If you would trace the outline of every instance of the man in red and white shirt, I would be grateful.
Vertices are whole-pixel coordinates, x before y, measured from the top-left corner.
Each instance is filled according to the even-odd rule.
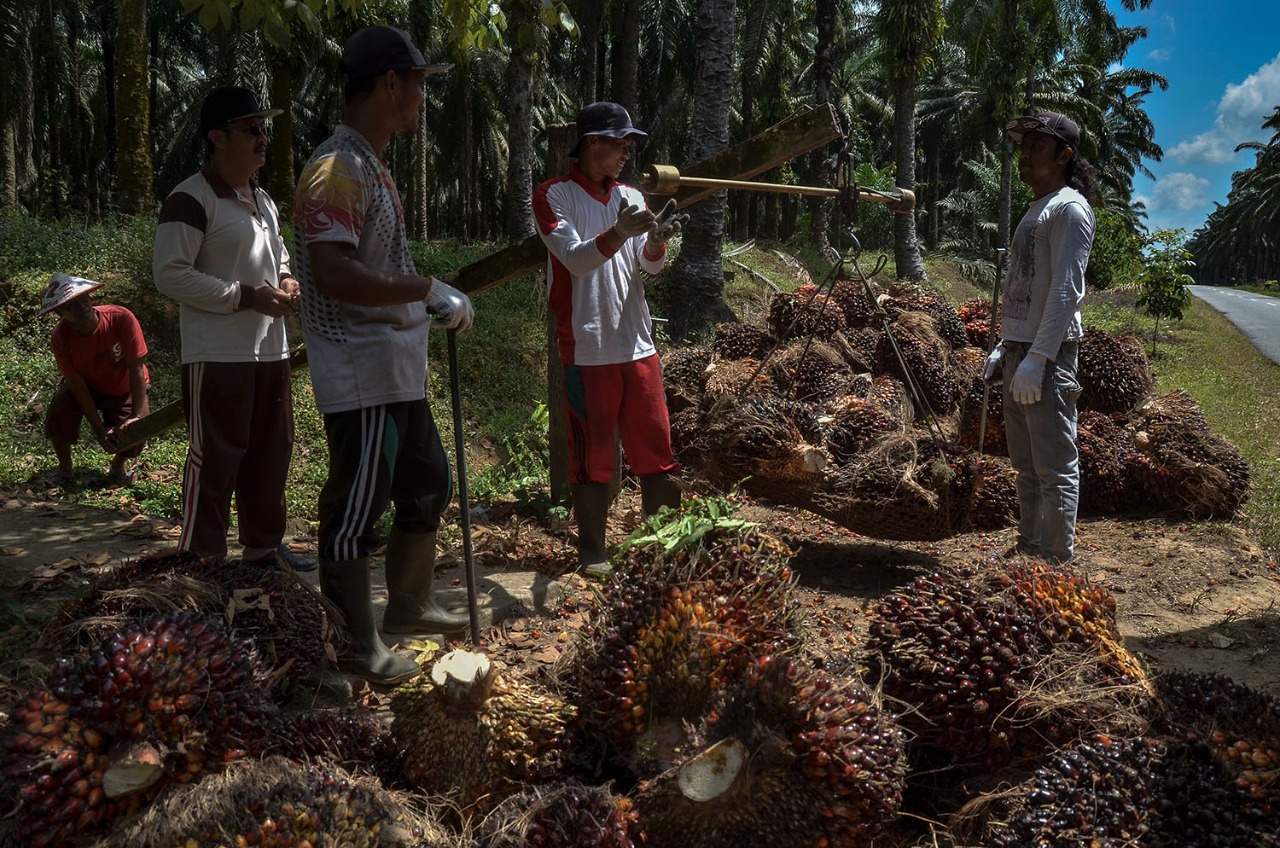
[[[667,240],[679,230],[684,216],[676,215],[673,200],[660,216],[647,209],[643,194],[617,180],[630,158],[634,142],[648,135],[634,127],[626,110],[617,103],[597,102],[580,109],[576,121],[579,137],[569,156],[576,160],[569,173],[541,184],[534,194],[533,207],[539,233],[548,250],[548,296],[557,327],[559,352],[565,375],[565,399],[571,486],[578,529],[579,566],[596,575],[609,573],[605,536],[610,484],[615,472],[614,432],[616,428],[630,466],[640,478],[644,513],[651,516],[663,506],[678,507],[681,490],[672,475],[681,470],[673,455],[663,383],[641,271],[656,274],[664,268]]]
[[[111,455],[108,480],[115,485],[127,482],[126,461],[141,454],[142,444],[117,453],[116,449],[129,425],[149,412],[147,393],[150,378],[144,361],[148,351],[139,323],[128,309],[115,305],[92,306],[90,293],[100,287],[101,283],[57,273],[50,281],[39,314],[56,313],[60,318],[51,335],[51,348],[62,377],[47,410],[44,427],[58,460],[58,469],[46,477],[51,484],[66,485],[73,481],[72,446],[78,441],[81,420],[87,420],[99,445]]]

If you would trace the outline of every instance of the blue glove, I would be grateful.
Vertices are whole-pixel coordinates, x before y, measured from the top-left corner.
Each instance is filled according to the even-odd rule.
[[[466,294],[438,279],[433,278],[432,286],[426,298],[428,308],[434,315],[432,326],[452,330],[465,331],[471,327],[474,315],[472,304]]]
[[[1008,387],[1008,391],[1014,402],[1024,405],[1034,404],[1041,399],[1043,378],[1048,360],[1040,354],[1028,353],[1020,363],[1011,382]]]

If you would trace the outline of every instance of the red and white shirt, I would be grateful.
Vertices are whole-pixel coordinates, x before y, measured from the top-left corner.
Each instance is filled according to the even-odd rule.
[[[574,165],[569,173],[541,184],[533,196],[533,209],[539,233],[548,250],[547,282],[551,310],[556,319],[561,364],[587,366],[617,364],[643,359],[655,353],[651,321],[640,270],[656,275],[665,264],[665,244],[656,260],[645,255],[646,235],[629,238],[617,252],[611,252],[601,236],[615,223],[623,203],[647,207],[641,191],[611,179],[604,189],[589,179]]]
[[[51,348],[60,372],[65,377],[82,376],[93,393],[109,397],[117,397],[131,394],[130,365],[146,356],[148,349],[139,324],[132,312],[125,307],[107,304],[93,307],[99,318],[96,328],[87,336],[80,334],[64,320],[59,320],[51,334]],[[149,378],[144,364],[143,368],[144,382]]]

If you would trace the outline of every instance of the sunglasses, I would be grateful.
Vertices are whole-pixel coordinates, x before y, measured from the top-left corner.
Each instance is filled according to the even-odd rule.
[[[241,132],[257,138],[270,139],[270,129],[262,125],[229,125],[221,128],[226,132]]]

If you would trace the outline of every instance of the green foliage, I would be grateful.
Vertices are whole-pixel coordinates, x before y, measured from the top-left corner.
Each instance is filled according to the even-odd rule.
[[[1119,213],[1109,209],[1103,208],[1095,211],[1096,227],[1086,277],[1088,287],[1095,289],[1105,289],[1137,283],[1143,273],[1142,239],[1135,233]]]
[[[660,546],[666,555],[670,555],[696,542],[714,530],[736,531],[750,526],[749,522],[732,517],[735,508],[725,497],[696,497],[685,500],[677,510],[664,506],[657,514],[647,517],[644,524],[633,532],[622,547],[654,545]]]
[[[1195,282],[1185,269],[1192,266],[1192,256],[1185,248],[1185,231],[1181,229],[1159,230],[1147,237],[1144,244],[1144,266],[1139,280],[1140,292],[1136,305],[1156,319],[1156,328],[1160,318],[1182,320],[1185,310],[1192,300],[1187,286]],[[1153,346],[1157,333],[1153,330]]]
[[[197,17],[201,26],[207,31],[230,30],[236,25],[245,32],[260,31],[268,43],[287,50],[292,40],[291,29],[298,22],[311,34],[322,33],[320,14],[331,20],[339,13],[355,14],[375,0],[181,0],[183,11]]]

